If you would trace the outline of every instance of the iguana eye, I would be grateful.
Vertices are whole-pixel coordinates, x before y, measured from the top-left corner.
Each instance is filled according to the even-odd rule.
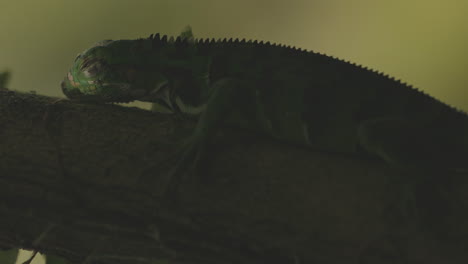
[[[84,59],[81,65],[80,70],[83,70],[91,65],[96,62],[97,62],[97,59],[95,58],[89,58],[89,57]]]
[[[100,60],[95,58],[90,58],[92,59],[85,59],[82,65],[81,66],[81,71],[82,69],[84,75],[88,78],[96,76],[100,71],[102,71],[105,66]]]

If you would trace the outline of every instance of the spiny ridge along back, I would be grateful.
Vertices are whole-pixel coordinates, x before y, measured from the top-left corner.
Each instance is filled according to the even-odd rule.
[[[265,42],[251,39],[247,40],[244,38],[240,40],[237,37],[236,39],[230,38],[229,39],[225,38],[218,40],[214,38],[201,38],[199,39],[194,39],[194,43],[203,44],[220,44],[218,43],[227,44],[231,43],[234,44],[246,44],[263,46],[276,47],[288,49],[295,52],[306,53],[324,56],[336,61],[342,63],[350,65],[357,67],[362,70],[371,72],[385,78],[390,81],[398,83],[416,91],[424,95],[432,98],[431,96],[398,79],[395,79],[394,77],[380,71],[373,69],[367,67],[347,60],[341,59],[337,57],[328,55],[323,53],[312,51],[289,45],[278,43],[280,44],[274,43],[272,45],[270,41]],[[171,37],[168,41],[168,36],[163,34],[162,38],[159,32],[155,34],[151,34],[148,38],[158,42],[183,43],[187,43],[189,39],[185,38],[177,37],[174,41],[174,37]],[[464,111],[451,107],[460,113],[464,113]]]

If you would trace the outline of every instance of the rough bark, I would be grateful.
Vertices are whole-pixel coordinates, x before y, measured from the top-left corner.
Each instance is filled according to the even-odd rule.
[[[157,260],[167,260],[171,263],[449,263],[468,263],[467,182],[466,175],[440,175],[440,181],[433,179],[411,187],[405,184],[408,175],[387,167],[382,161],[323,153],[281,143],[249,133],[223,128],[219,137],[214,139],[207,164],[209,169],[198,177],[192,175],[182,184],[177,205],[161,198],[168,182],[168,171],[176,164],[176,147],[191,131],[195,122],[167,115],[153,114],[143,110],[112,105],[88,105],[31,94],[0,90],[0,248],[19,247],[61,256],[78,263],[164,263]]]

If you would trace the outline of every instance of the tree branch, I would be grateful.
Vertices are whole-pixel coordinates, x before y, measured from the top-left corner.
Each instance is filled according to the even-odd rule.
[[[176,159],[171,159],[179,143],[191,132],[195,122],[139,109],[110,105],[88,105],[31,94],[0,90],[0,248],[20,247],[62,256],[74,262],[99,263],[154,263],[155,259],[167,259],[175,263],[374,263],[390,259],[398,263],[464,263],[468,262],[467,187],[466,175],[440,175],[452,181],[441,188],[448,192],[443,196],[438,182],[429,182],[413,188],[404,184],[406,175],[397,172],[379,161],[316,152],[232,129],[222,129],[220,137],[214,139],[209,158],[209,171],[200,177],[193,176],[183,183],[179,207],[161,200],[168,181],[167,173],[175,165]],[[416,194],[416,211],[411,205],[411,194]]]

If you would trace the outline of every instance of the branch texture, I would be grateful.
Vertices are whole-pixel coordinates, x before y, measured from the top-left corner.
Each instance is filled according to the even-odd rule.
[[[178,160],[174,156],[180,143],[191,131],[195,122],[168,115],[154,114],[144,110],[113,105],[90,105],[31,94],[0,90],[0,248],[19,247],[38,250],[47,254],[59,255],[78,263],[165,263],[156,261],[167,260],[171,263],[409,263],[468,263],[467,175],[440,175],[440,181],[433,180],[411,187],[405,183],[408,175],[396,171],[378,160],[315,152],[230,128],[221,130],[220,136],[213,140],[208,161],[208,171],[202,175],[190,177],[182,184],[179,204],[175,205],[162,200],[162,195],[168,183],[168,173]]]

